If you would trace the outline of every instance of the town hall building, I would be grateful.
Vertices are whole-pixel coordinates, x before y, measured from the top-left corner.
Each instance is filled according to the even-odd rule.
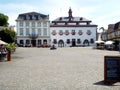
[[[96,38],[97,34],[97,25],[93,24],[92,25],[92,21],[87,19],[83,17],[73,17],[71,7],[68,12],[68,17],[59,17],[53,21],[51,22],[50,27],[50,31],[51,45],[55,45],[57,47],[63,47],[78,46],[91,46],[95,45]]]

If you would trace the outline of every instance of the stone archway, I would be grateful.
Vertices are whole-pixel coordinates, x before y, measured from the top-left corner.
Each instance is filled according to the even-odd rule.
[[[58,47],[64,47],[64,41],[63,40],[59,40],[58,43]]]
[[[84,46],[89,46],[89,42],[86,38],[83,43]]]

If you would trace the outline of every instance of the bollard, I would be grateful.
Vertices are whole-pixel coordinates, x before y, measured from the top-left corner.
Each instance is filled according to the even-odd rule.
[[[7,59],[9,61],[11,61],[11,52],[12,51],[8,50],[8,54]]]

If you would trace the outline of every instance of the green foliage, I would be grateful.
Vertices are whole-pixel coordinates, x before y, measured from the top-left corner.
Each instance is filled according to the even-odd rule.
[[[5,49],[11,50],[15,50],[17,46],[16,44],[12,43],[11,44],[7,44],[5,47],[7,48]]]
[[[15,42],[16,38],[16,32],[14,30],[6,29],[5,30],[1,30],[0,33],[1,40],[2,40],[8,43],[12,43]]]
[[[6,26],[7,27],[9,25],[8,20],[8,16],[1,13],[0,14],[0,26]]]

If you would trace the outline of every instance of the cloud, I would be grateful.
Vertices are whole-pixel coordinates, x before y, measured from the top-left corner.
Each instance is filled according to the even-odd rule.
[[[16,20],[18,15],[21,13],[29,12],[34,11],[38,11],[38,8],[34,6],[32,6],[25,4],[18,4],[10,3],[8,4],[3,4],[5,5],[1,4],[0,5],[0,12],[5,14],[9,16],[9,22],[11,25],[15,25],[15,20]]]
[[[35,11],[40,13],[47,14],[45,15],[49,14],[50,16],[50,20],[53,20],[59,17],[64,16],[68,16],[68,11],[69,7],[71,7],[73,12],[73,16],[85,17],[85,18],[93,21],[93,23],[97,24],[97,25],[106,27],[107,29],[108,24],[112,23],[116,23],[119,19],[120,14],[119,12],[120,6],[119,8],[119,3],[120,1],[116,0],[116,2],[112,0],[105,0],[107,1],[101,0],[69,0],[41,0],[29,1],[25,1],[20,2],[20,0],[19,1],[19,3],[17,3],[17,1],[13,3],[11,2],[12,3],[7,2],[7,4],[0,4],[0,12],[5,14],[9,16],[9,21],[10,25],[14,25],[16,24],[15,20],[16,20],[19,14],[29,12]]]

